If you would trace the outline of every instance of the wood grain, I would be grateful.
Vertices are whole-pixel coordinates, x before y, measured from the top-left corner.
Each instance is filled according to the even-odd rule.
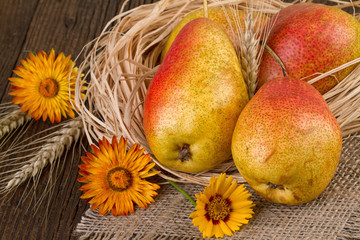
[[[119,0],[0,0],[0,103],[10,102],[11,98],[8,94],[9,90],[8,78],[14,75],[12,71],[20,60],[28,56],[27,51],[50,51],[53,47],[56,52],[63,52],[67,55],[71,54],[73,59],[79,54],[84,45],[98,36],[108,21],[118,13],[124,1]],[[44,206],[36,212],[26,210],[29,205],[29,201],[22,201],[21,197],[26,185],[21,186],[9,201],[0,201],[0,240],[24,239],[28,240],[49,239],[76,239],[72,232],[85,210],[89,207],[84,200],[80,200],[81,193],[78,189],[81,185],[75,180],[79,177],[77,164],[84,151],[82,147],[78,144],[74,150],[74,154],[63,158],[65,166],[65,170],[59,174],[59,178],[53,192],[52,204],[48,207]],[[29,137],[41,130],[47,129],[52,124],[48,122],[37,121],[23,138]],[[142,4],[147,4],[155,2],[154,0],[132,0],[126,5],[125,10],[133,8]],[[45,188],[49,170],[47,168],[40,181],[37,191],[39,195]],[[313,2],[326,2],[323,0],[317,0]],[[81,56],[77,62],[82,62]],[[86,142],[82,141],[86,148]],[[353,11],[349,8],[349,12]]]
[[[7,78],[10,77],[15,66],[22,49],[27,33],[31,23],[32,18],[36,10],[38,4],[38,0],[22,0],[18,1],[0,1],[0,47],[1,51],[0,58],[0,100],[2,100],[6,92],[8,83]]]
[[[8,78],[13,76],[12,70],[20,63],[20,59],[26,58],[29,51],[44,51],[48,53],[52,48],[58,53],[63,52],[67,55],[71,54],[73,59],[78,56],[84,45],[98,36],[108,21],[118,13],[124,1],[116,0],[10,0],[1,0],[0,5],[0,48],[1,52],[0,59],[0,99],[2,103],[9,102],[12,98],[8,95],[9,89]],[[6,240],[13,239],[76,239],[76,236],[72,236],[72,232],[85,210],[89,207],[80,197],[81,193],[78,189],[80,185],[76,180],[78,176],[78,164],[80,157],[85,152],[79,144],[73,149],[74,153],[62,158],[65,165],[65,170],[59,173],[59,178],[54,188],[50,207],[43,206],[35,212],[27,209],[32,203],[28,200],[23,201],[22,194],[26,187],[26,183],[18,189],[10,200],[0,202],[0,239]],[[34,123],[24,137],[28,137],[51,126],[49,122],[38,121]],[[49,173],[48,167],[42,176],[36,192],[39,196],[45,188]],[[155,1],[130,1],[124,9],[127,10],[143,4],[148,4]],[[80,56],[78,63],[83,60]],[[86,141],[82,143],[86,146]]]
[[[0,5],[0,47],[1,51],[0,60],[0,98],[2,103],[10,101],[8,78],[14,75],[12,71],[20,60],[28,56],[28,51],[44,51],[48,53],[53,47],[57,53],[63,52],[67,55],[71,54],[73,59],[79,54],[84,45],[98,36],[107,22],[118,13],[124,1],[116,0],[29,0],[7,1],[1,0]],[[80,199],[81,192],[77,189],[81,186],[76,180],[78,176],[78,164],[80,157],[84,152],[78,144],[73,155],[64,156],[65,170],[61,173],[53,191],[51,206],[44,206],[37,211],[27,211],[27,207],[31,204],[28,200],[22,201],[22,193],[26,187],[26,183],[20,187],[9,201],[1,201],[0,206],[0,239],[6,240],[13,239],[77,239],[72,235],[72,231],[88,206],[85,201]],[[47,129],[51,124],[46,122],[37,121],[23,138],[29,137],[41,130]],[[36,192],[40,194],[45,188],[49,169],[46,170],[41,179]],[[150,1],[131,1],[125,9],[149,2]],[[82,61],[81,56],[77,63]]]

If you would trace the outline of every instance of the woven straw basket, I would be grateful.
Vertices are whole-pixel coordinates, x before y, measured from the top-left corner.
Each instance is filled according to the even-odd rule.
[[[109,22],[99,37],[85,47],[83,51],[85,61],[80,65],[76,91],[75,103],[84,122],[88,142],[96,144],[97,140],[104,137],[111,139],[113,135],[122,136],[128,139],[128,145],[138,143],[144,147],[147,152],[151,152],[145,138],[142,121],[143,104],[147,88],[160,63],[160,55],[169,34],[179,21],[188,13],[203,7],[203,1],[177,0],[165,0],[152,4],[144,5],[120,14]],[[359,65],[350,75],[324,96],[341,126],[343,137],[360,130],[360,70]],[[195,174],[186,173],[167,168],[153,158],[157,165],[162,170],[161,177],[175,181],[188,183],[207,184],[212,175],[223,172],[231,172],[240,182],[244,181],[237,171],[231,159],[208,171]],[[225,6],[236,7],[248,12],[252,11],[265,13],[270,17],[281,9],[295,3],[285,3],[279,0],[255,0],[251,1],[241,0],[208,1],[208,6]],[[317,79],[330,75],[335,71],[360,61],[360,58],[327,73],[319,73]],[[87,84],[88,88],[85,100],[80,98],[80,89],[83,84]],[[342,2],[332,0],[332,4],[336,3],[338,7],[342,8],[351,6]],[[241,37],[238,41],[245,41]]]

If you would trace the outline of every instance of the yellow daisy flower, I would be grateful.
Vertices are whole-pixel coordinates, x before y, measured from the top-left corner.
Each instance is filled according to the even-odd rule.
[[[197,201],[196,204],[196,211],[189,216],[193,218],[192,222],[194,226],[198,226],[200,231],[203,233],[203,237],[212,237],[214,234],[216,238],[222,237],[225,235],[233,235],[233,232],[239,230],[241,225],[247,224],[253,213],[251,207],[255,206],[252,201],[247,199],[252,195],[246,191],[244,185],[237,186],[237,180],[233,181],[233,176],[226,178],[226,174],[222,173],[217,179],[214,175],[210,180],[210,184],[204,189],[204,193],[196,194]]]
[[[75,83],[78,72],[78,68],[73,68],[74,62],[69,58],[72,56],[65,57],[63,53],[56,55],[54,50],[52,49],[48,57],[44,51],[40,52],[36,55],[29,53],[30,59],[21,60],[22,66],[18,66],[13,72],[20,77],[9,78],[10,82],[13,87],[10,88],[11,92],[8,94],[15,96],[12,102],[20,105],[22,112],[25,112],[37,120],[42,117],[44,122],[48,117],[52,123],[61,121],[61,116],[66,117],[74,118],[73,108],[69,99],[69,87],[72,101],[74,100],[74,93]]]
[[[127,142],[122,136],[119,143],[114,135],[111,145],[104,137],[103,141],[99,140],[99,148],[93,145],[91,146],[93,153],[86,152],[86,156],[82,157],[83,164],[79,165],[80,170],[79,174],[83,176],[78,179],[78,182],[87,183],[79,189],[85,193],[80,197],[89,201],[93,210],[97,208],[99,214],[107,215],[111,211],[114,216],[120,215],[126,215],[134,212],[134,203],[143,208],[147,208],[148,204],[154,202],[153,197],[157,195],[156,190],[160,188],[157,184],[146,181],[145,178],[158,174],[158,170],[149,172],[155,165],[155,163],[150,163],[150,154],[143,154],[145,149],[139,149],[139,144],[135,144],[126,152]]]

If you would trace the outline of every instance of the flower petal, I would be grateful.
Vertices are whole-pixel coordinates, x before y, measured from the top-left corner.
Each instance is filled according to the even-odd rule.
[[[78,68],[73,68],[74,63],[71,60],[69,55],[66,59],[63,53],[61,53],[56,57],[55,52],[52,48],[49,56],[44,52],[38,52],[38,54],[29,53],[29,58],[19,60],[23,66],[16,66],[16,68],[13,72],[19,77],[8,78],[12,86],[9,94],[15,96],[14,104],[19,104],[23,112],[25,112],[35,119],[48,119],[52,122],[60,122],[62,116],[66,119],[67,117],[74,118],[75,116],[71,102],[74,102],[74,94],[71,94],[69,99],[69,85],[75,86],[76,78],[78,77],[68,78],[69,75],[76,76],[78,75]],[[46,92],[51,93],[49,96]]]
[[[220,174],[218,178],[211,177],[209,185],[205,187],[203,193],[195,194],[197,200],[195,210],[190,216],[194,225],[199,227],[200,232],[202,232],[204,237],[211,237],[215,234],[215,237],[222,237],[225,235],[233,235],[233,232],[239,230],[241,225],[248,223],[250,218],[252,217],[253,210],[250,208],[254,206],[252,201],[248,199],[251,194],[246,191],[244,185],[237,186],[237,181],[230,175],[227,179],[225,174]]]
[[[157,195],[156,191],[160,186],[154,183],[148,182],[143,178],[155,175],[158,171],[151,171],[155,164],[149,162],[148,156],[143,158],[143,149],[139,149],[139,145],[131,148],[133,150],[126,152],[126,141],[122,136],[118,143],[117,138],[113,137],[111,145],[107,139],[99,140],[99,147],[92,145],[93,154],[88,152],[81,158],[83,163],[79,165],[79,172],[83,177],[78,178],[78,182],[87,183],[79,189],[85,193],[80,198],[88,198],[92,205],[92,209],[98,208],[98,213],[106,215],[111,211],[114,216],[120,215],[126,215],[134,212],[134,203],[143,208],[147,208],[150,203],[154,202],[153,197]],[[140,174],[139,171],[145,171]],[[129,179],[131,175],[131,182]]]

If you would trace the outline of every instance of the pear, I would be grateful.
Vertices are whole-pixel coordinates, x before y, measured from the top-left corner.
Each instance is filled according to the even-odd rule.
[[[231,157],[231,144],[232,134],[239,114],[248,101],[247,92],[236,53],[228,36],[218,24],[206,18],[197,18],[189,23],[180,31],[152,80],[147,91],[144,105],[143,120],[144,129],[147,141],[152,152],[161,163],[168,167],[187,172],[197,172],[209,169]]]
[[[235,37],[237,33],[236,28],[239,26],[244,27],[245,23],[246,15],[243,10],[239,9],[232,9],[228,7],[208,7],[208,18],[219,24],[225,31],[228,35],[235,48],[237,48],[240,43],[238,40],[237,42]],[[191,12],[184,17],[175,27],[169,36],[164,46],[164,48],[161,54],[161,59],[163,60],[171,45],[178,34],[185,25],[194,19],[204,17],[204,9],[198,9],[198,10]],[[254,32],[258,28],[262,28],[266,24],[268,20],[267,16],[260,13],[254,13],[254,18],[256,22]]]
[[[294,205],[308,202],[316,198],[327,186],[335,173],[341,153],[342,139],[339,125],[322,96],[313,86],[301,80],[283,77],[269,81],[261,88],[249,102],[241,113],[237,122],[232,141],[232,152],[234,161],[240,173],[253,189],[262,197],[270,202]]]
[[[351,15],[337,8],[320,4],[306,3],[300,3],[288,7],[281,10],[278,14],[274,16],[275,22],[267,41],[267,45],[273,50],[283,63],[289,77],[310,81],[320,73],[324,73],[350,61],[360,57],[360,23]],[[268,81],[277,77],[283,76],[282,69],[273,56],[266,51],[264,51],[262,62],[259,70],[258,85],[258,89]],[[323,94],[327,92],[348,75],[355,68],[355,64],[338,72],[333,75],[322,79],[312,85]]]

